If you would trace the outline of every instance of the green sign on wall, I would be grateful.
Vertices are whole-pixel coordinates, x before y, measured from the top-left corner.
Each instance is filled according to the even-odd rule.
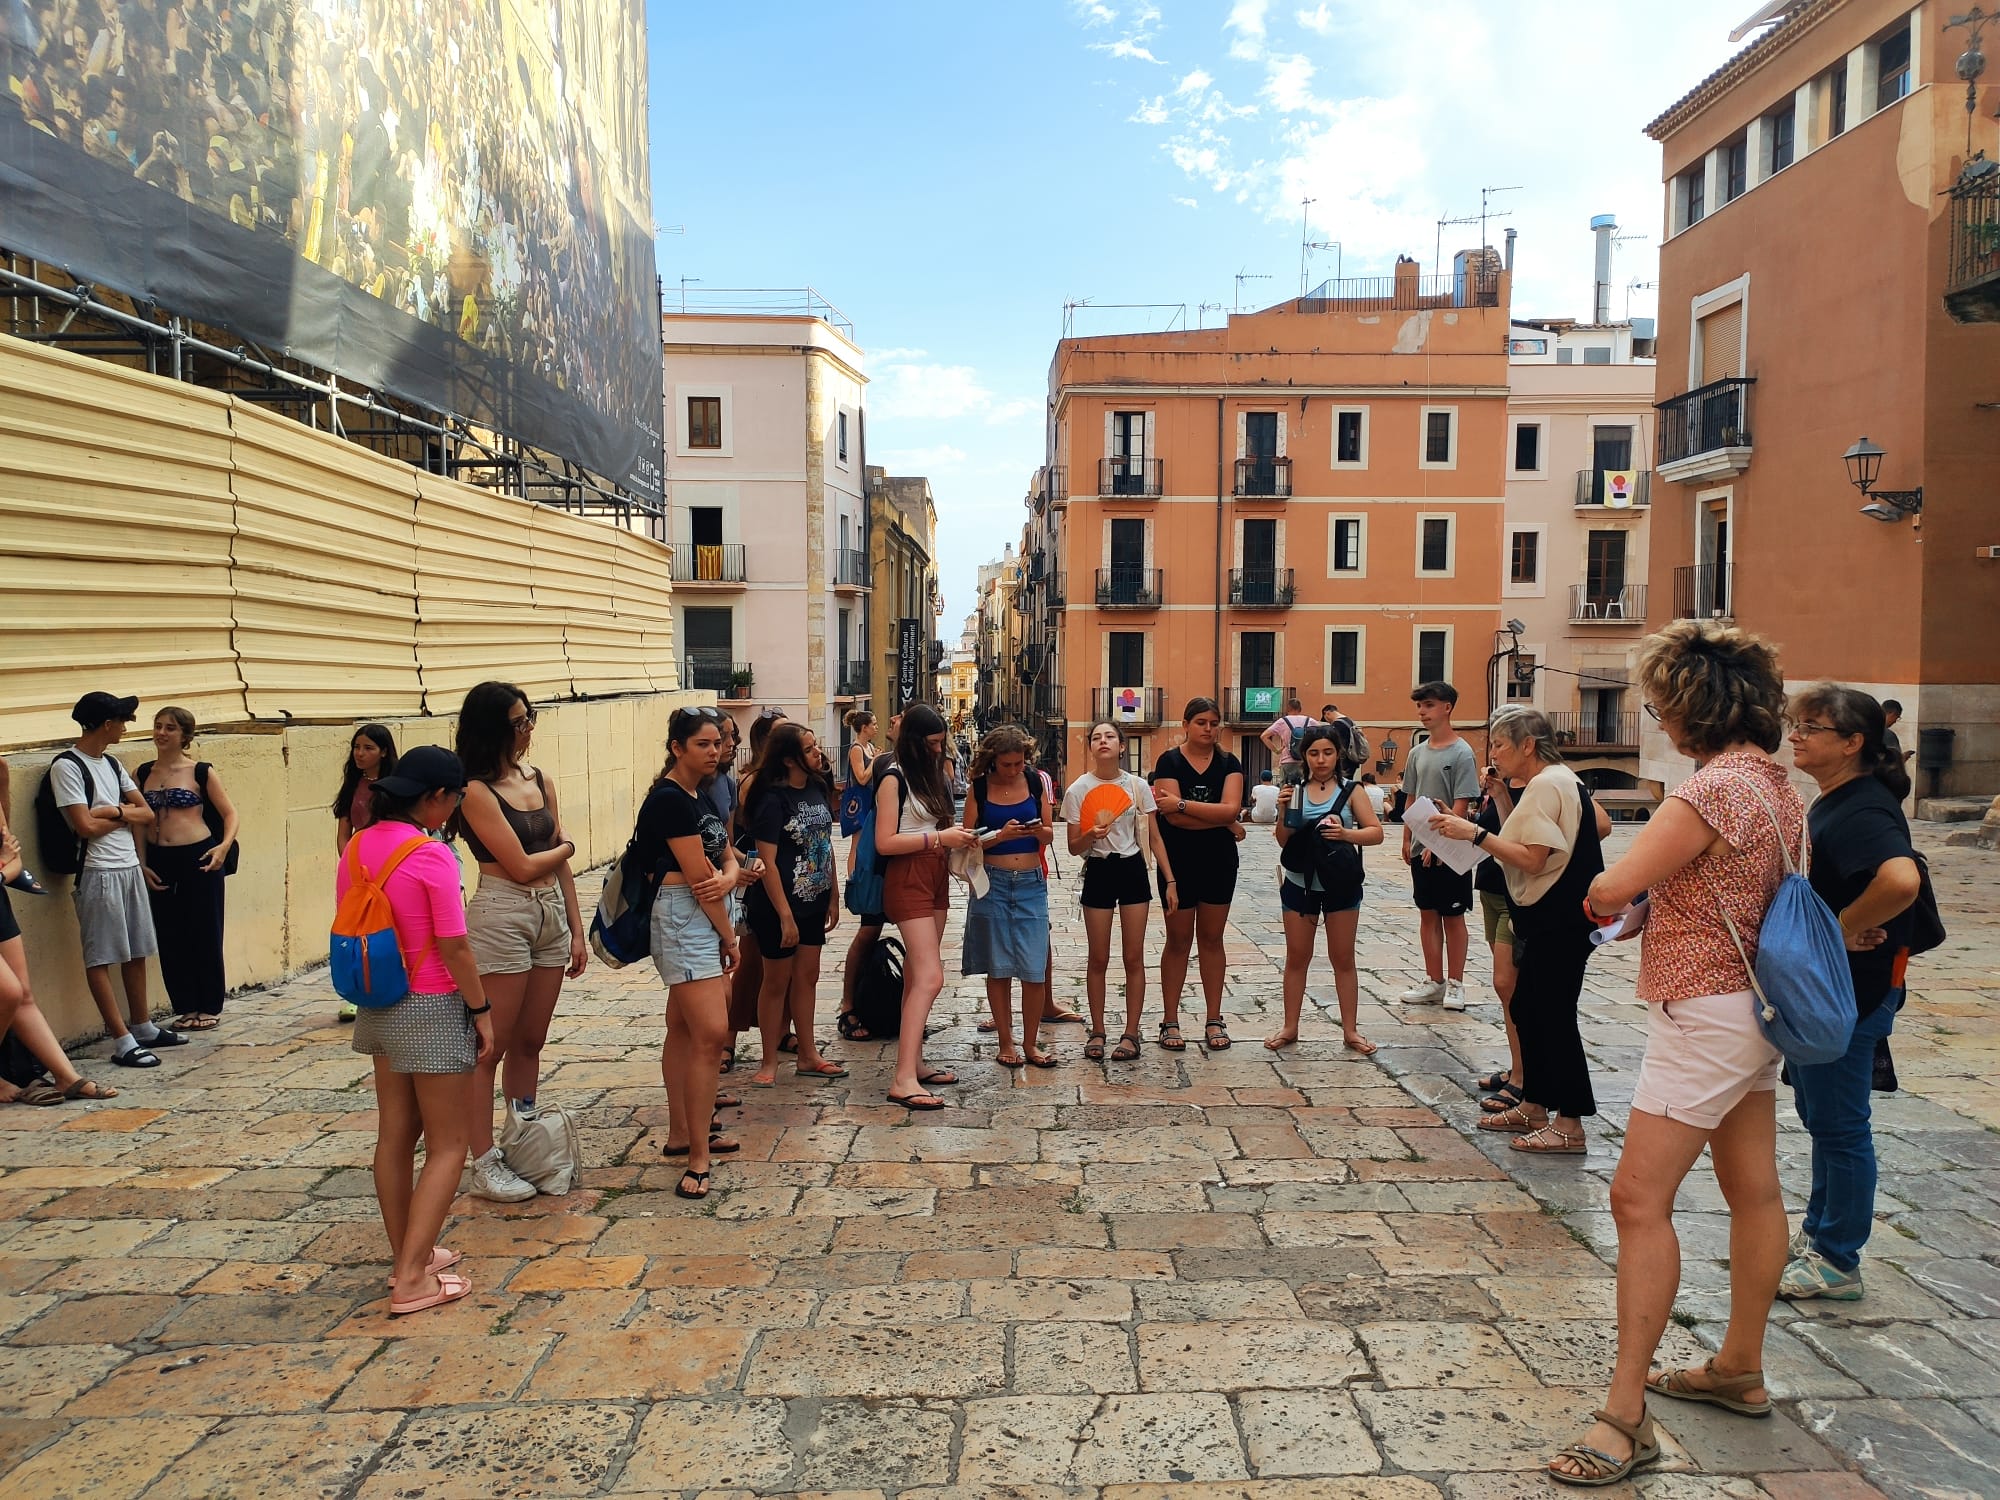
[[[1280,689],[1276,687],[1246,687],[1242,689],[1243,710],[1245,714],[1269,714],[1275,718],[1281,709]]]

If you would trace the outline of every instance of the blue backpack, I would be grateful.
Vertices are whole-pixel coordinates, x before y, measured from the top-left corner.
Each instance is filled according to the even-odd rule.
[[[1857,1006],[1844,938],[1837,916],[1812,888],[1802,867],[1808,865],[1806,837],[1802,827],[1800,858],[1795,863],[1769,800],[1746,779],[1765,809],[1778,838],[1786,872],[1768,906],[1759,933],[1759,949],[1753,965],[1733,921],[1724,909],[1723,919],[1750,975],[1759,1023],[1766,1036],[1791,1065],[1818,1065],[1835,1061],[1847,1053],[1857,1021]]]
[[[843,904],[850,913],[859,916],[879,915],[883,910],[886,859],[877,851],[875,842],[876,806],[871,794],[865,800],[865,807],[854,835],[858,843],[854,868],[847,881],[843,893]],[[899,800],[904,789],[901,777],[891,767],[879,774],[896,776]],[[879,784],[879,776],[868,790],[872,793]]]

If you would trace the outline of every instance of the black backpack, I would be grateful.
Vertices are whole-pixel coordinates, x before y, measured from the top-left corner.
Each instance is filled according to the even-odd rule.
[[[89,795],[96,791],[89,768],[75,751],[65,750],[53,758],[37,789],[34,801],[35,822],[40,850],[39,863],[46,872],[57,875],[76,875],[82,870],[87,841],[76,833],[62,808],[57,805],[53,776],[55,766],[66,758],[74,763]],[[118,787],[114,785],[113,803],[120,800]]]
[[[899,1035],[904,986],[904,947],[897,938],[884,936],[876,939],[861,960],[855,986],[853,1012],[857,1023],[875,1039],[890,1040]]]

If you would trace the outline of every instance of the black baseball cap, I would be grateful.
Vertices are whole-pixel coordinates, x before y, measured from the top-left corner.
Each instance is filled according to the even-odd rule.
[[[394,773],[378,777],[374,784],[376,791],[400,798],[414,798],[439,790],[462,790],[468,782],[461,761],[455,753],[440,746],[426,745],[409,749],[398,759]]]
[[[94,729],[111,720],[130,721],[136,717],[140,700],[137,696],[120,697],[101,691],[92,691],[80,698],[72,710],[71,718],[86,731]]]

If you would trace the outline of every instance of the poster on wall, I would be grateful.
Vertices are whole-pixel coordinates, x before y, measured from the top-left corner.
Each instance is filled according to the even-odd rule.
[[[645,19],[642,0],[312,0],[67,0],[61,5],[0,0],[0,247],[331,372],[542,447],[653,501],[661,500],[661,362],[649,185]]]
[[[1143,697],[1140,688],[1128,687],[1113,688],[1112,699],[1113,718],[1120,723],[1138,723],[1141,717]]]
[[[1259,716],[1268,714],[1274,720],[1279,716],[1282,706],[1279,689],[1275,687],[1244,687],[1242,691],[1243,712],[1247,716]]]
[[[898,644],[898,685],[897,703],[899,708],[915,701],[918,696],[924,641],[923,620],[917,617],[899,619]]]
[[[1606,471],[1603,476],[1604,492],[1604,504],[1609,508],[1628,508],[1632,506],[1636,476],[1633,471]]]

